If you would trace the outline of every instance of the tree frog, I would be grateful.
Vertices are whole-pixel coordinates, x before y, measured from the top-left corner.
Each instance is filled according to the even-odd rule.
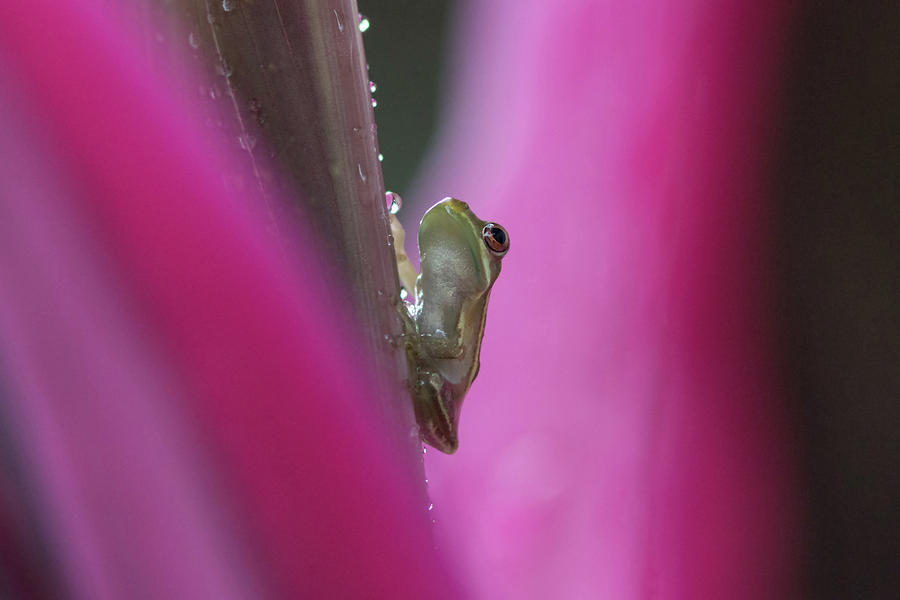
[[[479,357],[489,293],[501,270],[501,261],[509,249],[509,239],[505,229],[496,223],[481,221],[463,201],[446,197],[427,211],[421,222],[418,233],[421,273],[417,276],[403,249],[404,233],[396,217],[390,214],[401,284],[412,296],[412,302],[401,302],[400,312],[404,322],[404,339],[410,374],[409,387],[422,440],[448,454],[455,452],[458,446],[458,423],[462,401],[479,370]]]

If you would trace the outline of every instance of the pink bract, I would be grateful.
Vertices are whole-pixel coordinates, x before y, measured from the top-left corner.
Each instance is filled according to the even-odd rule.
[[[0,355],[3,359],[5,418],[14,434],[19,464],[37,531],[45,534],[42,550],[53,563],[37,568],[51,593],[84,598],[171,597],[455,597],[453,586],[433,549],[429,530],[414,488],[385,452],[384,439],[366,416],[368,384],[356,368],[352,340],[335,339],[328,293],[317,276],[314,255],[300,243],[298,264],[285,260],[270,235],[252,184],[239,193],[222,179],[252,181],[252,175],[226,150],[207,139],[195,108],[176,102],[179,72],[166,79],[151,68],[136,41],[142,38],[107,2],[4,2],[0,11],[0,100],[3,108],[0,212]],[[20,576],[23,596],[35,590],[27,573]],[[29,527],[5,513],[1,522]]]
[[[312,250],[299,245],[300,262],[287,264],[270,239],[258,199],[222,184],[222,173],[253,180],[232,155],[205,138],[196,113],[175,101],[176,91],[144,62],[131,29],[98,0],[71,3],[36,0],[0,5],[0,344],[4,409],[0,414],[18,454],[2,454],[4,484],[0,522],[20,540],[32,538],[28,512],[48,541],[26,558],[51,556],[58,580],[35,584],[26,573],[16,585],[60,588],[82,598],[163,597],[460,597],[442,562],[452,556],[468,590],[482,598],[768,598],[792,596],[796,519],[783,407],[774,375],[768,301],[766,153],[787,14],[780,3],[764,1],[614,3],[602,1],[468,3],[460,23],[443,135],[412,198],[459,197],[509,230],[512,245],[490,303],[481,373],[463,407],[459,453],[449,458],[430,451],[427,461],[440,553],[417,518],[416,492],[388,456],[366,413],[368,387],[350,341],[334,339]]]
[[[467,201],[481,218],[499,221],[509,231],[511,246],[490,300],[480,374],[462,409],[459,452],[451,457],[429,452],[426,462],[441,547],[455,557],[472,589],[485,598],[776,598],[794,593],[794,503],[784,407],[774,380],[773,342],[767,307],[769,293],[766,164],[786,10],[779,2],[668,2],[628,3],[588,0],[557,3],[469,3],[458,29],[443,134],[411,199],[427,204],[449,194]]]

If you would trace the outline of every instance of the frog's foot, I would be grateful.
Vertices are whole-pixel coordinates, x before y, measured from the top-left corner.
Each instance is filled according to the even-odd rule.
[[[442,384],[440,376],[435,373],[418,373],[419,377],[415,384],[417,388],[413,394],[416,419],[420,429],[420,436],[424,442],[445,453],[452,454],[458,449],[457,425],[458,419],[458,410],[450,399],[449,390],[445,390],[446,384]]]

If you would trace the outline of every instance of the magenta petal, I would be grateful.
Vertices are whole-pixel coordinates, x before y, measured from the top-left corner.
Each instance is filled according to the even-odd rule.
[[[262,204],[249,190],[240,196],[222,186],[222,173],[247,175],[229,155],[202,138],[194,110],[176,103],[165,79],[152,71],[132,42],[136,32],[113,17],[106,3],[4,2],[0,11],[0,99],[3,111],[0,175],[0,343],[8,418],[14,424],[22,459],[37,491],[36,505],[66,592],[84,598],[165,597],[456,597],[436,554],[411,481],[395,467],[380,434],[366,417],[368,389],[350,340],[334,339],[332,296],[322,289],[310,251],[299,249],[302,263],[288,265],[265,232],[267,220],[254,209]]]
[[[473,585],[487,598],[770,598],[792,596],[795,520],[783,407],[774,379],[773,346],[767,311],[765,154],[786,11],[779,2],[611,2],[588,0],[550,3],[497,2],[468,4],[457,41],[460,68],[448,87],[448,116],[439,145],[414,197],[433,200],[451,194],[469,202],[480,217],[498,220],[509,230],[511,247],[490,301],[480,375],[462,409],[459,453],[451,458],[429,453],[426,466],[443,544],[458,558]]]

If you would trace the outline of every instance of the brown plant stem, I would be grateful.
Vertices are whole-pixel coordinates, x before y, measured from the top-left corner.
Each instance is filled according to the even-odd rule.
[[[190,44],[217,77],[209,95],[222,119],[238,120],[241,145],[246,151],[259,185],[269,197],[290,199],[289,218],[303,221],[297,231],[313,231],[322,256],[330,260],[329,269],[336,297],[349,298],[356,320],[341,334],[361,340],[375,386],[370,397],[399,458],[422,491],[424,509],[424,477],[418,433],[405,382],[407,368],[400,338],[402,327],[396,308],[399,302],[397,273],[385,204],[385,191],[378,155],[376,132],[356,0],[183,0],[176,10],[188,15]],[[328,310],[329,299],[323,298],[322,310]],[[363,367],[348,363],[348,369],[358,370]]]

